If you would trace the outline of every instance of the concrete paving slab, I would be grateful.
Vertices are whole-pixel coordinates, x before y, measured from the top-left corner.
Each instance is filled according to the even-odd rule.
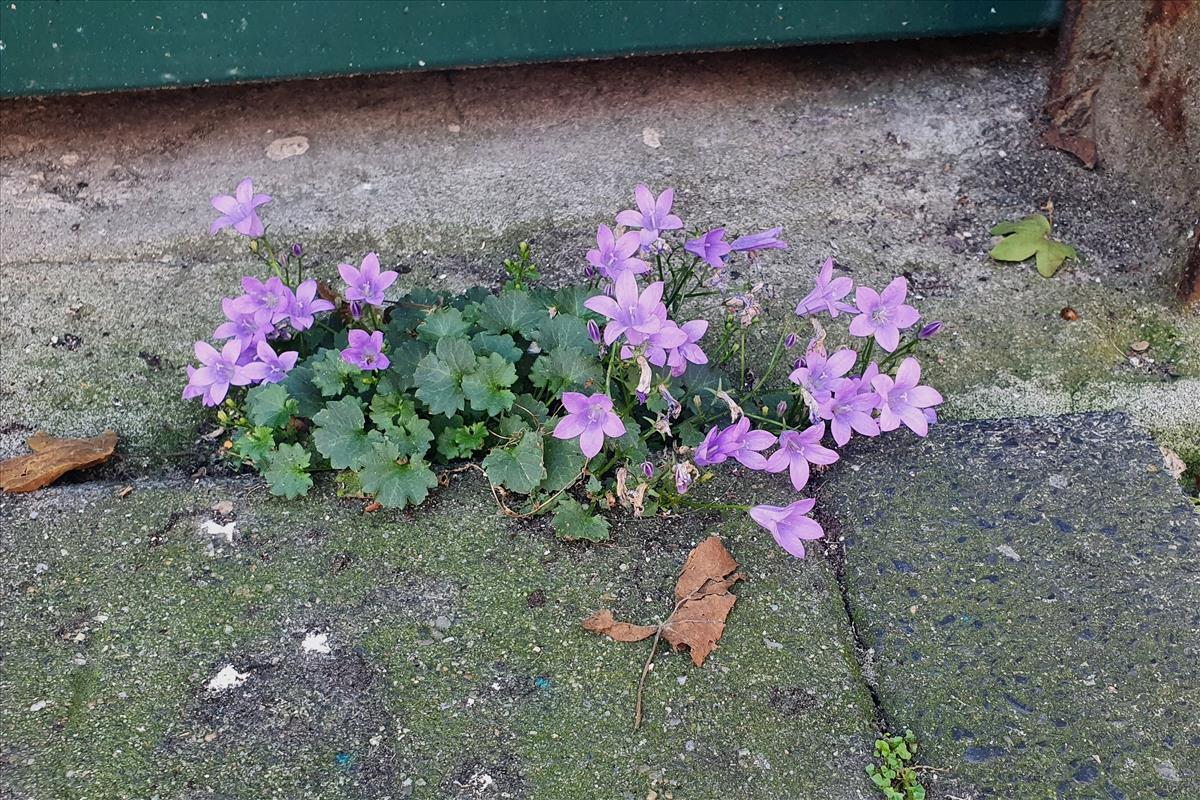
[[[797,563],[743,518],[725,522],[710,514],[616,525],[611,545],[561,544],[546,524],[505,522],[481,480],[458,478],[416,513],[363,513],[361,502],[336,500],[326,492],[296,503],[271,499],[253,482],[142,484],[127,498],[115,497],[116,485],[89,484],[0,499],[0,698],[0,795],[26,800],[56,796],[198,798],[591,798],[702,797],[864,800],[874,792],[865,775],[876,724],[832,568],[819,556]],[[617,644],[582,630],[580,620],[605,605],[627,619],[653,623],[670,605],[677,571],[692,545],[718,533],[747,572],[719,649],[700,670],[684,655],[660,655],[648,683],[645,725],[631,730],[636,686],[649,644]],[[232,541],[198,528],[212,517],[237,523]],[[233,503],[230,515],[215,515],[210,507],[223,499]]]
[[[1164,470],[1159,450],[1122,415],[1092,414],[1039,419],[947,424],[935,427],[926,441],[898,434],[856,447],[844,467],[829,474],[821,499],[826,514],[844,537],[847,596],[880,702],[892,728],[912,727],[924,746],[923,762],[950,771],[941,782],[948,793],[963,797],[1190,798],[1200,743],[1200,518]]]

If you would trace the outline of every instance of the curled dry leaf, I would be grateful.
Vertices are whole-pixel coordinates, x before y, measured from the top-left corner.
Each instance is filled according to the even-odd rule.
[[[737,598],[728,591],[743,575],[737,572],[738,565],[717,536],[705,540],[691,552],[682,569],[676,585],[674,609],[661,625],[639,625],[615,620],[610,610],[604,609],[583,621],[583,628],[623,642],[637,642],[657,633],[677,652],[688,651],[698,667],[716,647],[725,627],[725,621]]]
[[[0,462],[0,490],[16,493],[34,491],[50,484],[68,471],[87,468],[101,464],[110,458],[117,444],[117,435],[110,430],[99,436],[83,439],[60,439],[41,432],[36,433],[27,440],[27,444],[34,453]]]

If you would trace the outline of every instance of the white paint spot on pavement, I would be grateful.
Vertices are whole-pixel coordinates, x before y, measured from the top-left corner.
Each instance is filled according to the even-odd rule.
[[[225,665],[209,682],[207,687],[210,692],[217,693],[242,685],[249,678],[249,673],[240,673],[236,668],[231,665]]]

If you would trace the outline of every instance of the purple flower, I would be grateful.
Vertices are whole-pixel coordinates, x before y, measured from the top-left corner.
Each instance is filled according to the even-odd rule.
[[[203,366],[189,372],[189,383],[184,392],[185,398],[201,396],[205,405],[213,406],[219,404],[225,397],[230,385],[239,386],[248,385],[252,380],[243,367],[237,363],[243,349],[237,340],[230,340],[218,351],[206,342],[196,341],[194,348],[195,355]]]
[[[295,257],[301,257],[303,254],[303,248],[301,244],[297,242],[291,245],[291,254]]]
[[[599,393],[588,396],[577,392],[563,392],[562,403],[568,413],[557,424],[553,432],[555,438],[566,440],[578,437],[583,454],[589,459],[595,456],[602,449],[605,436],[616,438],[624,435],[626,431],[625,425],[617,414],[613,412],[613,402],[607,395]]]
[[[652,283],[640,294],[633,273],[625,271],[616,279],[613,297],[599,295],[586,299],[584,306],[610,319],[604,330],[604,342],[610,345],[624,333],[631,346],[645,342],[650,335],[660,330],[666,320],[666,307],[661,301],[664,286],[662,281]]]
[[[839,458],[836,452],[821,445],[820,442],[825,432],[825,423],[821,422],[808,428],[804,432],[784,431],[779,438],[779,449],[767,459],[766,470],[773,473],[789,470],[792,484],[799,491],[807,484],[810,474],[810,464],[825,465],[832,464]]]
[[[347,300],[378,306],[383,304],[385,290],[393,284],[398,277],[398,273],[394,271],[380,271],[378,256],[374,252],[366,254],[362,262],[361,269],[357,269],[348,264],[339,264],[339,273],[347,285],[344,295]]]
[[[818,404],[818,413],[821,418],[829,421],[833,437],[838,446],[844,446],[851,437],[851,431],[870,437],[877,436],[880,432],[877,422],[871,415],[879,403],[879,397],[871,390],[870,381],[878,372],[877,366],[873,361],[864,371],[862,378],[849,378],[836,381],[831,397]]]
[[[794,348],[798,340],[797,335],[793,332],[787,334],[785,338],[784,345],[785,349],[790,350]]]
[[[709,324],[707,320],[692,320],[678,327],[686,336],[686,340],[669,351],[666,362],[671,368],[672,375],[676,377],[683,375],[687,368],[688,363],[699,365],[708,363],[707,356],[697,342],[705,335]]]
[[[222,298],[222,309],[228,320],[216,328],[213,335],[214,339],[236,339],[244,349],[253,349],[253,345],[265,339],[267,334],[274,330],[271,320],[272,314],[268,309],[247,310],[246,306],[241,301],[245,300],[244,296],[236,299]]]
[[[751,252],[770,249],[787,249],[786,243],[778,238],[782,229],[778,227],[737,238],[729,246],[735,252]]]
[[[633,257],[640,247],[640,235],[635,231],[628,232],[616,239],[612,230],[607,225],[601,224],[598,229],[596,238],[597,248],[589,250],[586,256],[588,262],[606,278],[614,280],[626,271],[638,274],[648,272],[650,268],[649,264],[640,259]]]
[[[749,418],[743,417],[722,432],[723,449],[745,467],[754,470],[764,470],[767,465],[767,459],[759,452],[776,444],[776,436],[764,430],[750,430]]]
[[[877,375],[871,381],[871,386],[880,398],[879,428],[883,431],[895,430],[902,423],[919,436],[927,436],[929,420],[924,411],[943,402],[942,396],[933,388],[919,384],[922,369],[916,358],[908,357],[901,363],[894,380],[888,375]]]
[[[686,494],[698,473],[695,466],[686,461],[681,463],[676,464],[674,468],[674,476],[677,493],[681,495]]]
[[[668,363],[669,356],[676,348],[686,344],[688,334],[674,322],[666,319],[660,329],[645,339],[645,354],[647,361],[655,366],[662,367]],[[628,359],[634,357],[635,353],[633,347],[629,345],[623,345],[620,353],[621,359]]]
[[[820,524],[806,516],[815,505],[814,499],[802,499],[783,507],[767,505],[759,505],[750,509],[749,514],[754,521],[772,534],[774,539],[786,552],[797,558],[803,558],[805,554],[804,541],[810,541],[822,538],[824,533]]]
[[[355,329],[349,331],[348,338],[349,347],[341,352],[342,360],[365,370],[383,370],[389,366],[390,361],[382,352],[384,341],[382,332],[378,331],[368,334],[365,330]]]
[[[235,299],[235,304],[240,312],[247,313],[265,309],[270,312],[270,322],[276,323],[286,319],[293,302],[293,292],[277,277],[271,277],[265,282],[251,276],[245,276],[242,280],[242,286],[245,294]]]
[[[703,260],[711,266],[718,269],[724,265],[723,257],[731,252],[731,245],[724,241],[725,228],[716,228],[705,233],[697,238],[689,240],[685,243],[684,249],[688,252]]]
[[[591,339],[593,343],[599,345],[601,341],[601,335],[599,327],[595,321],[589,319],[587,322],[587,330],[589,338]]]
[[[721,431],[715,426],[710,430],[696,450],[694,457],[696,464],[703,467],[722,463],[732,457],[748,468],[756,470],[766,469],[767,459],[759,452],[775,444],[776,438],[773,434],[760,430],[751,431],[749,418],[743,417]]]
[[[888,352],[893,352],[899,344],[899,331],[915,324],[920,318],[915,308],[904,304],[907,292],[907,280],[902,276],[897,276],[880,294],[869,288],[860,286],[856,291],[856,304],[859,315],[852,320],[848,330],[852,335],[864,337],[873,335],[876,342]]]
[[[641,464],[641,470],[644,476],[648,479],[652,478],[654,474],[654,468],[651,462],[646,461]]]
[[[234,196],[226,195],[218,195],[211,198],[211,205],[222,214],[210,225],[209,234],[214,235],[223,228],[232,227],[240,234],[253,238],[262,236],[265,229],[256,211],[257,207],[272,201],[270,196],[253,193],[252,179],[246,178],[237,186]]]
[[[848,348],[844,348],[827,357],[818,351],[810,350],[805,356],[804,365],[794,370],[788,377],[792,382],[805,388],[818,402],[828,397],[833,388],[835,381],[845,375],[853,366],[857,358],[857,352]]]
[[[291,326],[298,331],[302,331],[312,327],[315,321],[315,314],[326,311],[333,310],[334,306],[330,301],[317,297],[318,287],[316,280],[310,279],[303,282],[296,288],[289,314]]]
[[[822,265],[813,290],[799,302],[795,310],[796,315],[805,316],[824,311],[836,318],[840,312],[853,313],[858,310],[852,305],[841,301],[853,288],[853,281],[848,277],[833,278],[833,258],[828,258]]]
[[[656,198],[645,185],[639,184],[634,191],[638,210],[623,210],[616,215],[616,223],[632,228],[640,228],[640,243],[644,246],[650,246],[659,236],[660,232],[682,228],[683,224],[679,217],[670,213],[673,202],[673,189],[667,188]]]
[[[244,371],[252,380],[264,383],[277,383],[282,381],[286,378],[288,373],[295,365],[299,354],[295,351],[288,351],[278,355],[266,341],[259,341],[256,346],[255,350],[258,360],[245,366]]]
[[[921,328],[917,335],[919,340],[926,340],[934,337],[943,329],[943,322],[939,320],[930,323]]]

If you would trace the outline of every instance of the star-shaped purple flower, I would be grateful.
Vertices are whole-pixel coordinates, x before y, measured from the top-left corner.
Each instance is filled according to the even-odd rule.
[[[249,275],[242,278],[242,286],[245,294],[235,299],[235,305],[242,313],[252,313],[259,310],[267,310],[270,314],[270,322],[277,323],[286,319],[294,299],[292,292],[277,275],[270,278],[265,282]]]
[[[842,301],[853,289],[853,281],[848,277],[833,278],[833,259],[829,258],[823,263],[816,280],[815,288],[798,303],[795,313],[801,317],[825,311],[835,318],[840,313],[854,313],[858,310],[851,304]]]
[[[773,473],[789,470],[792,484],[796,490],[802,489],[808,482],[810,475],[810,464],[827,465],[836,462],[839,457],[836,452],[819,444],[825,433],[825,423],[821,422],[808,428],[804,432],[785,431],[779,435],[779,449],[767,459],[766,470]]]
[[[699,365],[708,363],[707,356],[698,343],[705,334],[709,324],[707,320],[692,320],[678,327],[687,337],[685,341],[672,349],[667,354],[667,365],[671,367],[672,376],[678,377],[684,374],[689,363]]]
[[[685,243],[684,249],[707,263],[714,268],[719,269],[724,266],[724,257],[728,255],[732,249],[730,244],[724,241],[725,228],[717,228],[707,232],[696,238],[689,240]]]
[[[230,386],[243,386],[251,383],[252,379],[238,362],[242,352],[241,344],[235,339],[231,339],[218,351],[205,341],[197,341],[194,346],[194,352],[202,366],[189,372],[189,382],[184,391],[184,398],[200,396],[205,405],[216,406],[224,400]]]
[[[641,229],[639,236],[641,245],[649,246],[657,239],[662,231],[675,230],[684,227],[680,217],[670,213],[673,203],[673,189],[667,188],[656,198],[645,185],[639,184],[634,191],[638,210],[623,210],[616,215],[616,222],[627,227]]]
[[[256,211],[258,207],[271,201],[271,196],[253,193],[252,179],[248,177],[239,184],[235,191],[235,195],[218,195],[211,198],[211,205],[222,214],[210,226],[210,235],[214,235],[223,228],[232,227],[240,234],[253,238],[261,237],[265,230],[263,224]]]
[[[880,414],[878,422],[881,431],[892,431],[902,423],[919,436],[927,436],[929,419],[925,411],[943,402],[942,395],[930,386],[920,385],[921,367],[916,358],[907,357],[901,364],[894,379],[886,375],[876,375],[870,383],[880,399]]]
[[[782,230],[780,226],[756,233],[739,237],[731,242],[730,246],[733,252],[752,252],[770,249],[787,249],[787,243],[778,238]]]
[[[696,449],[694,459],[697,466],[710,466],[722,463],[731,457],[749,469],[762,470],[767,467],[767,459],[759,452],[775,445],[776,437],[767,431],[757,430],[750,430],[750,420],[742,416],[738,421],[723,429],[714,426]]]
[[[271,320],[272,314],[270,310],[263,308],[251,309],[244,306],[239,302],[243,298],[222,298],[222,308],[227,320],[216,328],[213,335],[214,339],[234,339],[239,342],[242,348],[253,350],[254,345],[263,340],[274,330]]]
[[[348,264],[339,264],[338,269],[340,275],[347,285],[344,294],[345,298],[353,303],[381,306],[384,301],[384,291],[398,279],[398,273],[390,270],[381,272],[377,254],[372,252],[365,255],[360,270]]]
[[[888,352],[893,352],[899,344],[900,330],[910,327],[920,319],[916,309],[904,303],[907,292],[907,280],[902,276],[897,276],[880,294],[869,288],[860,286],[856,291],[856,304],[859,314],[850,322],[849,331],[852,335],[861,337],[874,336],[875,341]]]
[[[382,353],[384,341],[382,331],[375,331],[369,334],[365,330],[355,329],[349,331],[348,338],[348,347],[340,353],[344,361],[358,367],[363,370],[382,370],[388,368],[390,362],[387,356]]]
[[[315,280],[310,279],[303,282],[296,287],[291,306],[288,311],[289,320],[292,327],[299,332],[311,328],[315,321],[315,314],[335,309],[333,303],[317,296],[319,286]]]
[[[289,351],[279,354],[265,341],[261,341],[256,344],[255,353],[258,359],[244,366],[245,373],[254,381],[265,383],[277,383],[286,379],[287,375],[295,365],[299,354],[295,351]]]
[[[791,555],[802,559],[805,555],[804,541],[810,541],[822,538],[824,533],[820,524],[806,516],[815,505],[814,499],[802,499],[783,507],[762,504],[750,509],[749,514],[754,521],[769,532],[780,546]]]
[[[599,393],[588,396],[577,392],[563,392],[562,403],[568,413],[558,422],[553,432],[554,437],[563,440],[578,438],[582,452],[589,460],[602,450],[605,436],[615,438],[625,435],[626,430],[625,425],[618,415],[614,413],[612,400],[607,395]]]
[[[871,388],[870,380],[878,374],[878,366],[871,361],[861,378],[846,378],[835,382],[833,392],[829,398],[818,404],[818,413],[821,418],[830,422],[831,433],[838,446],[844,446],[851,437],[851,431],[870,437],[877,436],[880,432],[877,421],[871,416],[879,403],[879,398]]]
[[[853,366],[857,358],[857,352],[848,348],[843,348],[828,356],[816,350],[808,351],[801,366],[795,369],[788,377],[792,382],[803,387],[819,402],[827,398],[832,390],[835,381],[845,375]]]
[[[607,225],[601,224],[598,229],[596,238],[597,248],[587,251],[586,259],[604,277],[614,281],[625,272],[640,274],[650,271],[650,265],[643,260],[633,257],[640,247],[640,234],[635,231],[626,232],[618,240]]]
[[[643,292],[639,292],[635,276],[628,270],[619,276],[613,288],[613,296],[599,295],[586,299],[584,306],[610,319],[604,330],[604,342],[610,345],[623,334],[631,345],[637,345],[646,341],[650,335],[659,331],[666,321],[666,307],[661,301],[664,285],[661,281],[651,283]]]

